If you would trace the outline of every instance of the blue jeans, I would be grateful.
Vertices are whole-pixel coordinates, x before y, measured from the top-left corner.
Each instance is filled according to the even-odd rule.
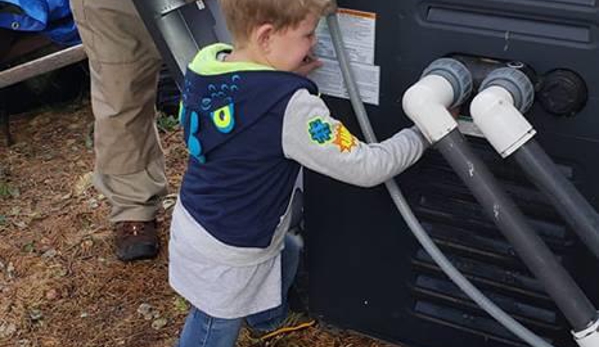
[[[212,317],[196,308],[192,307],[186,320],[178,342],[177,347],[234,347],[244,319],[251,328],[256,330],[263,331],[273,330],[283,322],[288,313],[287,294],[294,280],[298,266],[301,247],[294,238],[287,235],[285,239],[285,247],[282,253],[282,304],[275,308],[243,318],[231,319],[225,319]]]

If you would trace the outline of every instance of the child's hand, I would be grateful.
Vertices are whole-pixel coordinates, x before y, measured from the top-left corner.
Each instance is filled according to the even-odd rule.
[[[315,56],[311,53],[302,61],[302,63],[294,72],[303,76],[306,76],[316,69],[322,66],[322,62]]]

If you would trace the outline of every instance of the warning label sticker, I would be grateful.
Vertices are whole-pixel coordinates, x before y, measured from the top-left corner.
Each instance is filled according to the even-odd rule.
[[[339,9],[338,17],[343,39],[352,67],[356,79],[364,102],[379,105],[380,85],[380,67],[374,65],[375,59],[375,49],[376,17],[375,13],[359,11],[348,9]],[[328,95],[344,98],[348,97],[337,59],[329,30],[324,18],[319,24],[316,33],[319,41],[315,49],[315,54],[323,61],[324,65],[309,76],[318,85],[321,92]]]
[[[343,36],[345,47],[352,62],[373,65],[375,54],[375,34],[376,14],[368,12],[364,12],[345,9],[340,9],[338,12],[339,25]],[[332,40],[326,20],[322,19],[317,28],[316,33],[319,40],[315,48],[315,55],[322,57],[336,58],[336,56]]]
[[[349,98],[343,79],[339,63],[335,60],[320,58],[324,65],[312,73],[310,77],[316,82],[321,92],[328,95],[341,98]],[[371,65],[352,63],[351,67],[354,74],[362,100],[366,103],[377,105],[379,104],[380,67]]]

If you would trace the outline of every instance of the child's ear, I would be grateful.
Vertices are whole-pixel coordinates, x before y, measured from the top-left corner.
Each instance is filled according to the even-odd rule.
[[[255,37],[256,41],[262,50],[267,53],[270,52],[270,45],[272,36],[275,30],[272,24],[267,23],[259,26],[255,31]]]

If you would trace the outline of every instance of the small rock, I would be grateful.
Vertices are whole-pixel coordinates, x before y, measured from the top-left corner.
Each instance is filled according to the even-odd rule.
[[[90,315],[86,312],[84,312],[80,314],[80,318],[86,318]]]
[[[97,200],[93,198],[92,197],[89,201],[88,199],[88,204],[89,208],[93,209],[97,209],[99,206],[99,204]]]
[[[9,262],[7,267],[6,268],[6,273],[9,279],[13,279],[15,276],[15,268],[12,262]]]
[[[17,330],[17,328],[15,324],[9,323],[5,323],[1,325],[0,326],[0,338],[4,339],[7,338],[11,337]]]
[[[72,193],[68,193],[68,194],[63,195],[59,197],[59,200],[64,201],[70,199],[72,197]]]
[[[165,318],[158,318],[152,322],[152,328],[156,330],[159,330],[163,328],[168,324],[168,320]]]
[[[60,278],[64,277],[68,275],[68,270],[62,266],[61,265],[57,265],[53,267],[52,274],[53,278]]]
[[[94,245],[94,241],[91,239],[87,239],[81,242],[81,248],[83,252],[90,252]]]
[[[41,257],[44,259],[50,259],[54,258],[57,254],[57,251],[54,249],[50,249],[43,253]]]
[[[42,213],[39,211],[35,211],[31,213],[29,217],[33,220],[43,219],[44,218]]]
[[[60,294],[57,290],[53,289],[51,289],[46,292],[46,299],[52,301],[56,300],[60,298]]]
[[[27,229],[28,227],[27,223],[26,223],[22,221],[15,221],[12,223],[20,229],[23,230],[23,229]]]
[[[153,307],[150,305],[146,303],[143,303],[138,307],[137,312],[138,313],[143,316],[145,320],[150,320],[155,317],[153,317],[153,311],[155,311]]]
[[[37,322],[35,321],[39,321],[43,319],[43,314],[41,310],[37,309],[32,309],[29,313],[29,315],[32,321]]]

